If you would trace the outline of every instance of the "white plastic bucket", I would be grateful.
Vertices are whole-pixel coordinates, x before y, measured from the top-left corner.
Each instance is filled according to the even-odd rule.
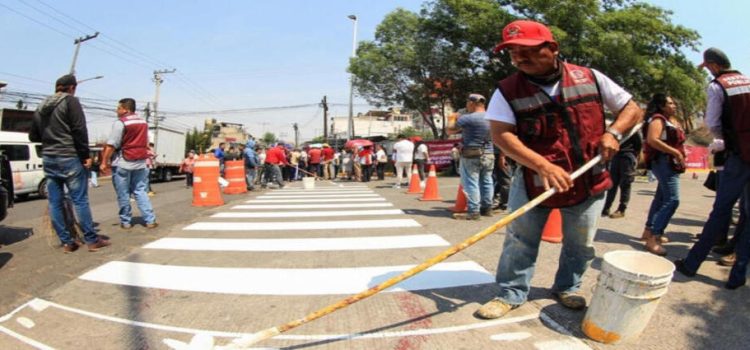
[[[660,298],[666,293],[674,271],[674,265],[666,259],[646,252],[630,251],[614,251],[604,254],[602,266],[595,292],[582,323],[582,330],[589,338],[604,343],[617,343],[631,339],[639,335],[645,328],[658,305]]]
[[[303,188],[307,190],[314,189],[315,187],[315,178],[313,177],[305,177],[301,180],[303,180]]]

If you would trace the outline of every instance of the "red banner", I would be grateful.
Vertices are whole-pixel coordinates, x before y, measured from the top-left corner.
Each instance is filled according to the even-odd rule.
[[[685,146],[686,156],[686,168],[691,169],[709,169],[709,151],[706,147],[696,146]]]
[[[438,171],[444,168],[452,166],[451,165],[452,158],[451,154],[451,150],[455,144],[460,144],[462,141],[462,139],[451,139],[447,140],[441,140],[425,141],[425,143],[428,147],[430,159],[433,165],[434,163]]]

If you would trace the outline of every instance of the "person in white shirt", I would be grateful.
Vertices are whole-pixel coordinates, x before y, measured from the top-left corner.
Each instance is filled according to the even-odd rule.
[[[393,188],[400,188],[402,184],[407,185],[402,182],[404,171],[407,171],[407,179],[409,178],[408,173],[412,165],[414,149],[414,144],[403,135],[401,133],[398,137],[399,141],[394,144],[393,148],[396,160],[395,164],[397,181]]]
[[[376,169],[378,180],[384,180],[385,172],[385,168],[388,162],[388,157],[382,145],[377,145],[377,151],[375,155],[376,161]]]
[[[423,141],[418,141],[416,145],[416,149],[414,153],[414,161],[417,165],[418,170],[420,178],[420,181],[425,182],[425,164],[430,162],[429,153],[427,145]]]

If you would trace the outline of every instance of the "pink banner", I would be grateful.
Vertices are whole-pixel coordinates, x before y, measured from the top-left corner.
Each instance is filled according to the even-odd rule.
[[[686,156],[686,168],[691,169],[709,169],[709,152],[706,147],[696,146],[685,146]]]
[[[448,140],[441,140],[425,141],[425,144],[428,146],[430,158],[432,163],[435,164],[437,170],[439,171],[444,168],[451,166],[451,150],[455,144],[460,144],[462,141],[462,139],[450,139]]]

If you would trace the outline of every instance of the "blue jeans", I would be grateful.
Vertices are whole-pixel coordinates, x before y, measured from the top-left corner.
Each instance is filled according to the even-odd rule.
[[[467,198],[467,207],[469,213],[478,213],[482,209],[488,209],[492,207],[492,201],[494,189],[492,175],[495,159],[493,154],[486,154],[476,158],[466,158],[462,157],[460,162],[461,182],[464,192]]]
[[[257,172],[256,168],[252,167],[250,167],[246,165],[245,172],[247,187],[249,189],[254,189],[254,183],[257,173]]]
[[[84,241],[89,244],[98,241],[98,236],[94,229],[87,191],[88,187],[88,174],[78,157],[70,157],[48,156],[42,156],[44,173],[47,180],[47,187],[50,217],[54,228],[62,244],[71,244],[75,242],[66,226],[64,216],[64,208],[65,186],[68,190],[68,196],[73,204],[79,224],[84,234]]]
[[[653,235],[659,236],[663,234],[665,229],[679,205],[680,174],[673,170],[670,163],[670,158],[666,155],[659,155],[652,163],[652,171],[658,180],[657,189],[650,207],[646,222],[645,227],[650,229]]]
[[[708,255],[717,237],[724,233],[722,223],[727,222],[731,219],[732,208],[743,192],[750,191],[750,164],[744,162],[735,154],[730,154],[724,166],[717,190],[713,208],[704,226],[698,242],[692,247],[684,261],[684,267],[691,272],[696,272]],[[746,269],[748,242],[743,242],[750,234],[744,234],[740,241],[736,250],[738,254],[737,260],[730,276],[730,280],[737,278],[744,278],[744,273],[739,277],[739,271]],[[748,210],[748,200],[741,210]],[[745,226],[745,233],[750,232]],[[743,224],[748,226],[748,221]]]
[[[501,289],[498,298],[507,304],[518,305],[523,304],[527,299],[530,288],[530,282],[533,276],[543,228],[552,209],[541,207],[535,207],[513,221],[508,226],[501,257],[498,264],[496,280]],[[596,255],[593,243],[597,224],[604,202],[603,193],[574,206],[561,208],[563,239],[559,264],[552,290],[556,292],[573,292],[580,289],[582,277]],[[529,200],[526,191],[521,166],[513,177],[510,191],[509,208],[514,211],[526,204]]]
[[[118,166],[113,172],[112,179],[116,192],[119,209],[119,216],[121,225],[130,225],[132,217],[132,209],[130,203],[130,194],[132,193],[135,198],[138,208],[146,223],[151,224],[156,222],[156,218],[149,198],[147,194],[148,188],[148,183],[149,169],[128,170]]]

